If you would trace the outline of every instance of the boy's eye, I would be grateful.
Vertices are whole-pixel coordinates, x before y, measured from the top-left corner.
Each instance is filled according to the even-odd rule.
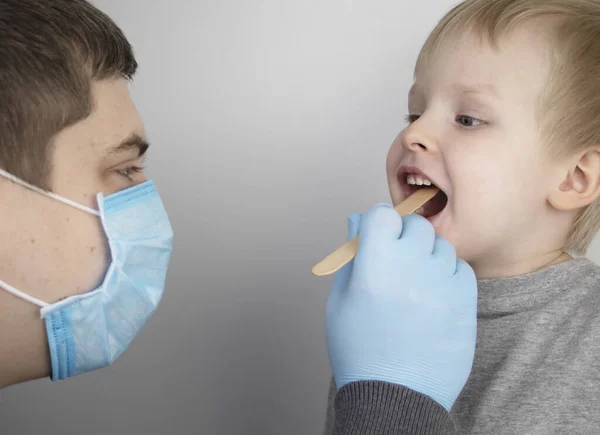
[[[484,122],[478,119],[468,116],[464,115],[461,115],[457,116],[456,121],[464,127],[476,127],[484,123]]]
[[[460,115],[456,117],[456,121],[464,127],[477,127],[485,123],[485,122],[476,118],[470,116],[464,115]],[[420,115],[411,115],[406,115],[405,119],[408,124],[411,124],[417,121],[420,117]]]

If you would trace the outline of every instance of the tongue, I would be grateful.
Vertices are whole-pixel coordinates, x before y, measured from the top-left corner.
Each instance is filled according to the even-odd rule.
[[[436,215],[444,209],[447,204],[447,198],[446,194],[439,190],[438,194],[424,205],[422,207],[417,213],[426,218]]]

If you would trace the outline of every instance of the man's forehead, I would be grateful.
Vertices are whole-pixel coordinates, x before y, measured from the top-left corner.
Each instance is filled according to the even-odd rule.
[[[108,156],[125,153],[134,153],[141,155],[145,153],[149,146],[146,138],[146,134],[143,122],[131,97],[129,87],[126,81],[122,79],[106,80],[94,83],[93,90],[94,107],[86,123],[89,133],[94,136],[94,144],[99,152]]]

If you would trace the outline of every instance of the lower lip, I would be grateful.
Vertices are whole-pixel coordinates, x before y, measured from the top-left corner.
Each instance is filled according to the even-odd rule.
[[[439,221],[439,220],[443,215],[448,205],[447,203],[445,208],[444,206],[444,209],[435,215],[433,215],[425,218],[431,223],[434,224]],[[404,199],[409,198],[407,197],[411,195],[404,195]]]

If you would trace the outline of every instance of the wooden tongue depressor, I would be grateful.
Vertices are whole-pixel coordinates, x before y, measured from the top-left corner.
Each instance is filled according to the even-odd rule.
[[[336,250],[319,263],[312,269],[312,273],[317,276],[326,276],[335,273],[354,258],[358,250],[358,235]],[[413,213],[418,210],[426,203],[432,199],[440,190],[432,186],[425,188],[420,188],[398,205],[395,209],[402,216]]]

